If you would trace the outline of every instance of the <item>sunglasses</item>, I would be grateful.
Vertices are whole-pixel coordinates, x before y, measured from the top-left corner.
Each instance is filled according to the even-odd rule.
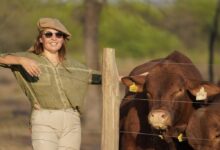
[[[60,38],[64,37],[64,33],[60,32],[56,32],[54,33],[50,32],[46,32],[42,34],[47,38],[51,38],[55,33],[56,38]]]

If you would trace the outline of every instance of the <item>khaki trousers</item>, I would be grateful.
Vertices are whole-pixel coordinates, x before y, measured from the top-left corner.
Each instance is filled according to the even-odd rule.
[[[80,150],[81,138],[81,126],[79,114],[76,110],[71,109],[59,110],[55,110],[42,109],[38,110],[34,110],[32,113],[31,119],[32,127],[32,141],[33,149],[36,150]]]

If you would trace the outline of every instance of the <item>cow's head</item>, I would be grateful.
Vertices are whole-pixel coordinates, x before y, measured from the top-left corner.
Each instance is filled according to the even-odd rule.
[[[214,104],[213,106],[215,107],[210,106],[198,109],[198,110],[194,112],[190,119],[189,123],[186,130],[186,134],[189,142],[192,147],[196,150],[219,150],[220,148],[220,113],[218,103],[219,105],[220,100],[220,96],[217,98],[219,98],[218,102],[212,103]]]
[[[172,126],[176,126],[184,124],[187,122],[191,114],[194,109],[192,103],[192,102],[196,100],[196,95],[198,98],[198,92],[200,92],[203,88],[208,95],[220,92],[219,87],[215,86],[211,86],[208,84],[201,84],[198,80],[194,80],[186,79],[178,73],[174,73],[170,71],[165,69],[165,70],[160,71],[160,73],[152,71],[146,76],[129,76],[122,78],[122,81],[128,88],[135,85],[137,90],[132,92],[144,92],[149,102],[149,113],[147,117],[148,121],[153,128],[165,130]]]

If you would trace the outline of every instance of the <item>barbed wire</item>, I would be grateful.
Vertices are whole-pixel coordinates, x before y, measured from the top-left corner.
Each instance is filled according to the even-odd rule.
[[[88,83],[88,80],[83,80],[80,78],[75,76],[71,76],[70,77],[71,73],[75,73],[73,72],[71,72],[67,75],[66,75],[59,73],[58,75],[61,77],[72,79],[80,81],[86,83]],[[51,66],[42,64],[39,64],[39,66],[42,66],[52,68]],[[88,72],[89,75],[89,70],[85,70],[81,69],[85,72]],[[0,70],[4,69],[6,68],[4,68],[0,66]],[[46,74],[50,74],[49,72],[46,72]],[[53,79],[50,79],[51,83],[52,81],[51,80]],[[78,70],[77,67],[76,70]],[[52,74],[54,73],[51,73],[51,75]]]
[[[171,138],[177,138],[177,136],[173,136],[165,135],[165,136],[161,134],[147,133],[142,132],[138,132],[124,131],[120,130],[120,133],[131,134],[136,134],[150,136],[160,137],[161,139],[161,136]],[[194,140],[205,141],[213,141],[213,140],[201,138],[191,138],[190,136],[190,138],[186,136],[182,136],[182,139]]]
[[[220,64],[214,64],[200,63],[195,63],[189,64],[191,63],[170,63],[172,62],[167,63],[169,62],[163,63],[160,62],[159,64],[173,65],[186,66],[195,66],[197,69],[199,65],[200,66],[204,67],[204,65],[219,66]],[[2,70],[6,68],[10,68],[10,65],[0,64],[0,70]],[[52,68],[52,66],[45,64],[38,63],[38,67],[39,66],[49,67]],[[154,62],[150,62],[148,63],[155,64],[153,63],[157,64],[159,63]],[[54,68],[56,68],[55,66]]]
[[[182,140],[194,141],[195,142],[195,141],[199,142],[197,141],[201,142],[205,142],[207,143],[193,143],[194,147],[195,145],[198,146],[198,145],[204,147],[202,148],[207,147],[211,147],[213,146],[211,142],[216,141],[215,139],[209,139],[201,138],[197,138],[193,137],[195,138],[184,136],[182,136]],[[121,129],[120,133],[127,134],[135,134],[140,135],[153,137],[157,137],[161,138],[162,141],[165,138],[175,138],[179,140],[178,137],[174,136],[165,135],[165,136],[161,134],[147,133],[139,132],[123,131]],[[190,145],[192,146],[191,143]]]
[[[129,134],[137,134],[149,136],[157,136],[158,138],[159,134],[149,133],[138,132],[122,131],[123,130],[119,131],[120,133]],[[126,100],[130,100],[133,99],[131,100],[142,101],[156,101],[171,102],[170,100],[157,100],[153,99],[155,100],[140,98],[122,98]],[[185,136],[185,137],[182,138],[190,140],[209,141],[213,141],[214,140],[199,138],[190,138]],[[76,77],[63,75],[64,74],[59,74],[59,76],[66,78],[68,78],[82,81],[83,82],[87,82],[89,81],[85,81],[80,79]],[[181,100],[177,101],[172,101],[172,103],[199,103],[199,104],[202,102],[195,102],[191,101],[193,102],[188,101]],[[182,63],[166,63],[164,64],[173,65],[177,65],[175,64],[182,65],[189,65],[191,66],[196,64]],[[42,140],[51,142],[50,140],[44,139],[32,139],[35,140]],[[41,130],[37,131],[38,132],[50,133],[50,131],[39,131]],[[67,134],[73,130],[75,128],[73,128],[69,130],[66,134]],[[177,137],[171,136],[167,136],[165,137],[175,138]],[[64,130],[65,129],[61,130],[58,132],[63,132]],[[220,103],[214,103],[214,102],[211,104],[220,104]],[[46,66],[42,65],[45,67],[49,67],[45,65]],[[211,65],[215,65],[217,64],[213,64]],[[1,66],[0,69],[2,69]],[[52,131],[51,131],[51,132],[55,133]],[[152,61],[151,63],[153,63]],[[200,81],[199,79],[198,81]],[[70,111],[69,113],[71,113]],[[43,125],[42,123],[41,125]]]
[[[161,134],[150,133],[142,132],[127,131],[123,130],[119,130],[119,133],[128,134],[136,134],[141,135],[154,137],[158,137],[162,139],[167,138],[178,138],[175,136],[171,136],[167,135],[165,136]],[[182,136],[182,139],[185,140],[203,141],[209,142],[214,141],[214,140],[203,138],[195,138],[184,136]],[[39,133],[41,132],[44,133],[53,133],[53,134],[58,132],[62,132],[66,129],[59,130],[55,129],[56,130],[58,131],[45,131],[37,130],[34,131]],[[53,141],[48,139],[40,138],[34,138],[31,140],[39,140],[55,143],[57,143]],[[68,132],[67,133],[66,131],[64,136],[71,132],[71,131],[75,129],[76,128],[70,128]],[[93,131],[95,130],[90,130],[92,131],[83,132],[84,134],[87,133],[96,133],[96,132]],[[45,124],[39,124],[37,125],[41,125],[45,126]],[[101,133],[98,130],[97,133]],[[200,144],[204,146],[205,146],[204,144]],[[206,146],[208,146],[207,142],[206,145]],[[67,147],[65,146],[60,146],[63,147]],[[197,145],[199,145],[198,143]]]
[[[176,64],[180,65],[195,66],[195,64],[185,63],[161,63],[159,64],[174,65],[178,65]],[[85,81],[79,78],[71,76],[68,75],[67,77],[67,75],[59,74],[60,77],[68,78],[78,80],[84,82],[88,82],[86,81]],[[42,66],[48,68],[52,68],[52,66],[44,64],[39,64],[37,65]],[[185,78],[187,79],[196,81],[202,81],[198,79],[199,80],[197,80],[194,78]],[[0,65],[0,70],[5,69],[5,68]],[[220,65],[220,64],[212,64],[213,66],[218,65]],[[76,69],[76,70],[80,68],[75,68],[72,70]],[[149,62],[152,63],[157,63],[155,62]],[[203,65],[205,64],[201,64],[199,65]],[[57,67],[58,69],[60,68],[58,67]],[[71,72],[70,73],[71,75]]]
[[[119,133],[128,134],[134,134],[153,137],[158,137],[162,139],[162,140],[166,138],[177,138],[175,139],[179,138],[176,136],[172,136],[160,134],[150,133],[142,132],[138,132],[130,131],[120,130]],[[182,136],[182,139],[185,140],[201,141],[205,142],[210,142],[215,141],[214,139],[198,138],[192,137]],[[56,142],[48,139],[40,138],[32,138],[32,140],[39,140],[55,143],[56,145]],[[63,132],[63,130],[57,131],[42,131],[38,130],[34,132],[36,132],[41,133],[39,132],[46,133],[54,133],[52,134],[59,132]],[[73,128],[71,129],[67,132],[66,133],[64,136],[71,132],[71,131],[76,128]],[[91,132],[85,132],[84,130],[84,134],[87,133],[94,133],[93,131]],[[207,143],[205,144],[207,145],[208,145]],[[99,133],[101,132],[96,132]],[[200,144],[203,145],[204,145],[204,144]],[[66,146],[61,146],[64,147]],[[198,143],[197,145],[199,145]]]
[[[194,101],[190,101],[178,100],[178,101],[164,100],[160,99],[162,100],[151,99],[139,98],[123,98],[121,99],[125,100],[140,101],[158,101],[162,102],[177,103],[187,103],[196,104],[200,104],[205,103],[205,100]],[[218,104],[216,105],[220,104],[220,102],[213,102],[209,103],[209,102],[206,104]],[[128,101],[130,102],[132,101]]]

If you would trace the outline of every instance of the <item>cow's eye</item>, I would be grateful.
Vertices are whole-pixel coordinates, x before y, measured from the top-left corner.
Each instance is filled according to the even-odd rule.
[[[220,132],[216,131],[215,138],[218,138],[219,140],[220,136]]]
[[[174,92],[174,95],[177,96],[182,95],[184,91],[184,89],[183,88],[179,88],[178,90]]]

